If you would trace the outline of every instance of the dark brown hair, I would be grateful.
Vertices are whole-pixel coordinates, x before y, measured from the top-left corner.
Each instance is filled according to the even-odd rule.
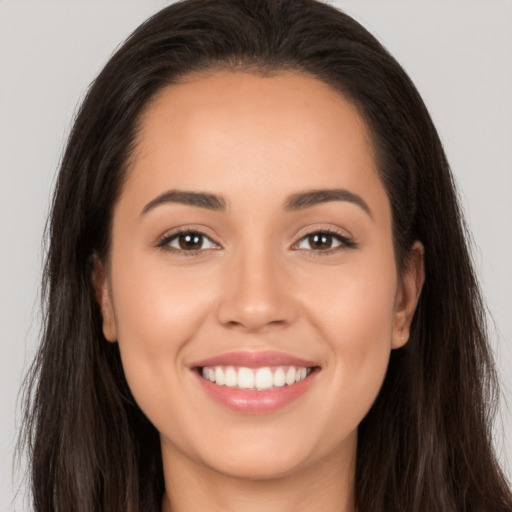
[[[407,346],[392,353],[386,378],[377,400],[359,427],[356,479],[356,496],[358,512],[512,511],[512,498],[491,446],[491,413],[496,403],[496,384],[486,333],[482,303],[467,247],[465,231],[449,167],[436,131],[421,98],[405,72],[373,36],[349,16],[325,4],[309,0],[188,0],[166,7],[138,28],[113,56],[90,88],[77,116],[60,168],[48,229],[49,247],[43,280],[44,326],[40,349],[29,376],[24,435],[30,458],[34,507],[37,512],[137,512],[159,510],[164,485],[158,433],[134,402],[124,377],[117,345],[105,341],[91,282],[92,258],[108,255],[112,213],[133,147],[141,113],[156,92],[191,72],[228,69],[262,74],[290,70],[307,73],[329,84],[356,105],[372,133],[379,171],[392,205],[394,241],[398,267],[402,268],[413,241],[420,240],[425,248],[426,279]]]

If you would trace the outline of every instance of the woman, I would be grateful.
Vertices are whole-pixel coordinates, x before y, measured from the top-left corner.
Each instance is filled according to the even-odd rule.
[[[493,369],[486,339],[481,301],[468,254],[450,172],[438,136],[417,91],[396,62],[364,28],[331,7],[311,1],[191,0],[168,7],[143,24],[115,54],[90,89],[73,128],[58,179],[49,229],[50,245],[45,277],[46,323],[42,345],[32,373],[32,399],[26,426],[31,455],[35,510],[220,510],[340,510],[353,511],[512,510],[510,491],[492,452],[487,408],[494,389]]]

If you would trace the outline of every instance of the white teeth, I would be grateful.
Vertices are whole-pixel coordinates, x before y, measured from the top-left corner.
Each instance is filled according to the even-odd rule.
[[[227,367],[219,366],[213,367],[203,367],[201,371],[203,378],[217,384],[235,388],[251,390],[266,390],[287,385],[289,386],[306,378],[310,374],[310,369],[304,367],[298,368],[292,366],[288,367],[263,367],[255,369],[244,367],[235,368],[231,366]]]
[[[255,380],[253,371],[249,368],[240,368],[238,372],[238,387],[242,389],[249,389],[254,387],[254,380]]]
[[[289,385],[293,384],[295,381],[296,371],[294,367],[290,367],[286,373],[286,384]]]
[[[228,367],[225,372],[225,385],[231,387],[236,387],[238,383],[238,380],[237,373],[233,367]]]
[[[270,389],[273,385],[273,377],[270,368],[266,367],[265,368],[261,368],[256,371],[255,383],[257,389]]]
[[[273,385],[276,387],[280,387],[284,386],[285,382],[285,374],[283,369],[282,368],[278,368],[274,373],[273,378]]]
[[[225,379],[224,372],[221,367],[216,367],[215,370],[215,382],[220,385],[224,385],[225,383]]]

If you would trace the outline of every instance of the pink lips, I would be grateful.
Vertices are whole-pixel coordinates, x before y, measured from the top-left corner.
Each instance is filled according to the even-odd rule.
[[[193,363],[192,367],[219,366],[241,366],[251,368],[270,366],[284,366],[313,367],[318,366],[317,363],[298,358],[285,353],[272,351],[261,352],[241,351],[224,354]]]
[[[275,411],[287,405],[296,400],[304,394],[314,381],[317,371],[313,371],[308,377],[291,385],[287,385],[266,390],[248,390],[233,388],[222,385],[218,385],[201,377],[199,369],[203,367],[224,366],[245,367],[249,368],[287,366],[304,367],[318,369],[318,364],[314,362],[295,357],[285,353],[272,351],[262,352],[239,351],[224,354],[196,362],[191,366],[200,384],[207,394],[216,401],[234,411],[245,413],[262,413]]]

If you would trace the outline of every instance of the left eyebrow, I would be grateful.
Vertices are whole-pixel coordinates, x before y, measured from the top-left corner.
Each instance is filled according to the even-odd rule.
[[[226,211],[226,202],[222,197],[207,193],[176,190],[169,190],[147,203],[141,212],[144,214],[158,206],[168,203],[176,203],[219,211]]]
[[[305,209],[320,204],[333,201],[344,201],[349,202],[358,206],[361,208],[373,219],[372,211],[362,197],[345,189],[322,189],[320,190],[313,190],[294,194],[289,197],[285,203],[284,208],[287,211],[295,211]]]

